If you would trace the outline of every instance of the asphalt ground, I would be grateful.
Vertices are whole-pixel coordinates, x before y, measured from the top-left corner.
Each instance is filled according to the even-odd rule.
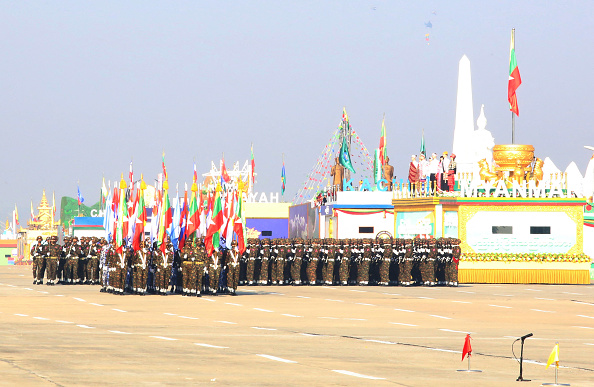
[[[1,266],[0,274],[0,386],[157,386],[166,385],[295,386],[370,385],[427,386],[493,386],[518,385],[519,365],[512,352],[512,343],[523,334],[533,333],[524,346],[523,377],[532,381],[520,385],[537,385],[555,382],[555,367],[544,368],[556,341],[560,347],[559,382],[579,386],[594,386],[594,287],[590,285],[463,285],[455,288],[445,287],[272,286],[240,287],[238,296],[223,295],[202,297],[115,295],[99,292],[99,286],[78,285],[64,286],[32,285],[31,266]],[[472,352],[470,367],[483,372],[457,372],[468,368],[467,360],[460,361],[466,333],[471,333]],[[514,347],[516,357],[520,357],[520,341]]]

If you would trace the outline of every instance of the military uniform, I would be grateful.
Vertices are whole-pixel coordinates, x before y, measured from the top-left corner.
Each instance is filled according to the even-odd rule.
[[[161,249],[156,251],[157,259],[157,264],[155,286],[157,292],[162,295],[166,295],[168,290],[171,274],[171,268],[174,260],[173,251],[171,247],[167,246],[164,253]],[[164,240],[162,243],[166,243]]]
[[[270,243],[270,239],[266,238],[262,242],[261,254],[260,255],[261,261],[260,270],[260,274],[258,283],[266,286],[269,282],[269,264],[271,253]]]
[[[414,255],[413,245],[412,240],[407,239],[402,241],[402,244],[404,244],[404,253],[399,266],[399,281],[400,285],[407,286],[411,285],[412,274],[412,270]]]
[[[70,244],[66,246],[64,250],[65,254],[65,259],[63,277],[63,281],[68,284],[77,284],[80,282],[78,272],[79,260],[81,253],[81,246],[79,242],[77,237],[74,237]]]
[[[237,247],[237,243],[234,239],[231,244],[232,244],[232,248],[228,251],[227,274],[227,291],[232,295],[236,297],[237,293],[236,293],[239,280],[239,256],[240,254]]]
[[[334,281],[334,272],[335,262],[337,257],[338,249],[333,239],[328,239],[327,242],[326,258],[326,262],[324,268],[325,269],[324,276],[324,281],[326,285],[333,285]]]
[[[90,256],[89,254],[87,264],[88,279],[90,284],[99,284],[99,258],[101,245],[96,237],[91,240]]]
[[[78,262],[77,273],[78,283],[83,284],[88,283],[88,259],[90,255],[89,247],[90,245],[90,241],[87,237],[82,237],[80,243],[80,252]]]
[[[246,268],[246,281],[248,285],[253,285],[255,282],[255,270],[256,262],[260,249],[259,244],[259,240],[255,238],[249,238],[248,241],[248,256]]]
[[[148,248],[151,243],[147,240],[144,244],[139,250],[134,253],[133,271],[133,292],[143,295],[147,293],[147,284],[148,268],[150,261],[150,252]]]
[[[30,251],[31,256],[33,261],[33,284],[43,284],[43,279],[45,267],[45,251],[47,246],[43,245],[43,240],[41,236],[37,236],[37,241],[32,247]]]
[[[212,254],[208,258],[208,265],[209,287],[209,291],[211,294],[216,295],[218,290],[218,286],[221,267],[221,257],[222,253],[220,251],[214,250]]]
[[[458,286],[458,266],[461,254],[460,243],[459,239],[452,238],[450,241],[451,244],[449,250],[446,254],[449,254],[449,258],[446,264],[446,281],[448,286]]]
[[[317,268],[321,253],[321,249],[320,242],[317,238],[312,241],[311,254],[309,260],[307,264],[307,280],[310,285],[316,285],[317,275]]]
[[[46,260],[47,270],[47,279],[46,284],[54,286],[57,282],[57,275],[58,261],[60,257],[62,251],[62,247],[57,244],[57,237],[54,236],[50,238],[50,243],[46,252],[47,256]]]
[[[348,282],[350,270],[350,263],[352,255],[352,248],[348,239],[343,241],[343,244],[339,261],[339,280],[341,285],[348,285]]]
[[[372,253],[371,248],[371,242],[369,239],[365,239],[363,242],[362,256],[359,262],[357,270],[357,281],[359,285],[369,285],[369,270],[371,257]]]
[[[190,289],[194,286],[190,283],[195,283],[196,279],[195,266],[194,268],[193,262],[195,261],[195,257],[193,254],[193,249],[191,244],[187,241],[180,253],[181,262],[182,282],[183,282],[182,289],[182,294],[186,296],[190,295]]]
[[[305,249],[303,244],[303,240],[301,238],[297,238],[294,242],[293,253],[293,257],[291,265],[291,277],[293,281],[293,285],[301,285],[302,281],[301,280],[301,269],[304,256],[305,252]]]
[[[194,271],[196,274],[196,279],[194,282],[190,281],[192,286],[190,290],[191,294],[194,295],[201,296],[201,292],[203,287],[203,279],[205,272],[205,268],[207,260],[206,255],[206,251],[204,246],[203,241],[194,240],[193,249],[193,256],[197,257],[193,264]]]
[[[379,278],[380,276],[379,283],[381,285],[389,285],[390,264],[391,264],[393,252],[392,245],[392,241],[389,239],[385,239],[383,242],[383,253],[381,257],[379,264]]]

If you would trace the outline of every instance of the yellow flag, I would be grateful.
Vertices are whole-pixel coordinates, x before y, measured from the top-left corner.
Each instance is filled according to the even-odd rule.
[[[559,366],[559,346],[557,342],[551,353],[548,359],[547,364],[545,368],[546,369],[554,362],[555,362],[557,369]]]

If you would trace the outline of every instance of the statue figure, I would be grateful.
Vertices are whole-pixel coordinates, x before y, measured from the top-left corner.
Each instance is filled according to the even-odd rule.
[[[489,165],[486,160],[487,159],[483,159],[478,162],[480,170],[479,173],[481,180],[492,182],[493,182],[497,181],[498,177],[497,173],[491,172]]]
[[[484,103],[481,107],[481,111],[479,116],[477,120],[477,125],[478,129],[472,133],[472,138],[471,142],[473,145],[474,158],[475,162],[484,159],[488,162],[492,161],[492,152],[495,142],[493,137],[490,131],[486,130],[487,120],[484,113]]]
[[[333,185],[336,187],[338,191],[343,191],[343,189],[344,167],[341,165],[339,161],[339,157],[336,157],[335,160],[336,164],[331,168],[331,176],[333,176]]]
[[[534,165],[533,175],[533,179],[536,183],[538,187],[540,183],[543,179],[544,175],[543,170],[542,168],[544,164],[543,160],[536,158]]]
[[[521,164],[521,160],[516,160],[516,164],[513,171],[513,178],[520,186],[524,180],[524,169]]]
[[[390,191],[394,190],[393,189],[393,181],[394,167],[390,165],[389,164],[389,157],[386,156],[386,161],[384,165],[382,167],[382,177],[388,182],[387,185],[387,189]]]

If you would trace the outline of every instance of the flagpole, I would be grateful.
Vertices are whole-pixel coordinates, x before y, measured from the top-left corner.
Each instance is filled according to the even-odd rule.
[[[512,122],[512,144],[515,144],[515,122],[514,113],[512,110],[511,114]],[[514,51],[515,49],[515,28],[512,28],[511,36],[511,40],[514,44]]]

